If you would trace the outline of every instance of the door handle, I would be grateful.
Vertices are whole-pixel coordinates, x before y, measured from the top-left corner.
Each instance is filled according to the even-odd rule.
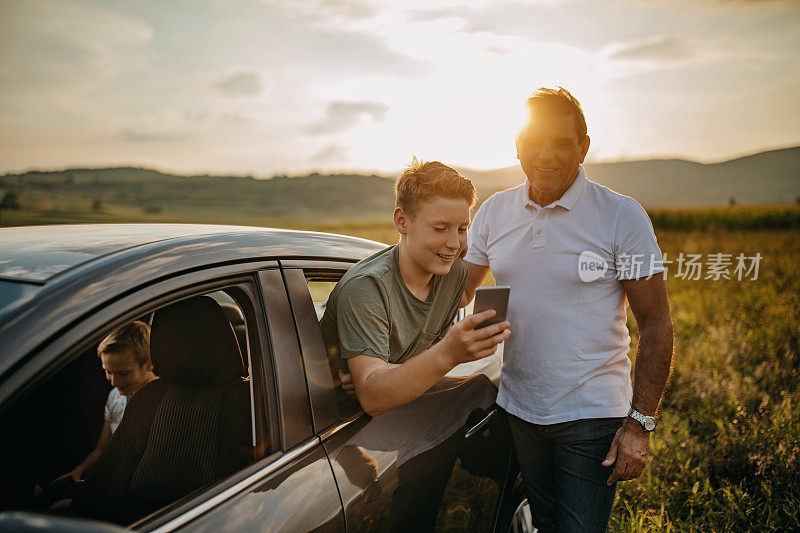
[[[465,436],[465,440],[470,438],[481,431],[491,420],[498,412],[496,408],[493,408],[487,413],[485,417],[466,431]]]

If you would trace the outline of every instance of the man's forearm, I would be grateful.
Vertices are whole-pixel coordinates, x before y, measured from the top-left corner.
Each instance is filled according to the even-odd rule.
[[[673,331],[671,322],[668,317],[655,323],[640,324],[640,337],[635,365],[633,391],[632,407],[645,415],[654,415],[658,409],[671,369],[673,342]]]
[[[401,364],[388,364],[376,365],[368,370],[355,384],[358,397],[364,410],[372,416],[377,416],[396,407],[403,405],[417,398],[440,380],[455,366],[448,358],[442,343],[438,343]]]

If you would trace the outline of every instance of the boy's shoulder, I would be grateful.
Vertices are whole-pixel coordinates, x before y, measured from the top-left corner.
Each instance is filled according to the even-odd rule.
[[[395,267],[394,257],[396,245],[392,245],[360,261],[351,267],[340,280],[337,287],[340,291],[345,287],[352,288],[365,286],[374,286],[392,272]]]

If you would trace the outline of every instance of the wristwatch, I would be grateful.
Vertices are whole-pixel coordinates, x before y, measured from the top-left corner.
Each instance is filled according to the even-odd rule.
[[[654,417],[645,415],[632,408],[631,408],[628,414],[628,416],[640,423],[647,432],[651,432],[655,429],[656,425],[656,421]]]

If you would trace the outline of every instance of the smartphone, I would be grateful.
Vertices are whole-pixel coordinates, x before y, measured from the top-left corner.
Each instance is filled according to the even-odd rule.
[[[479,324],[475,329],[479,329],[496,323],[505,321],[506,317],[510,292],[510,287],[506,286],[496,286],[492,287],[477,287],[476,292],[473,313],[478,313],[489,309],[493,309],[497,312],[494,317]]]

